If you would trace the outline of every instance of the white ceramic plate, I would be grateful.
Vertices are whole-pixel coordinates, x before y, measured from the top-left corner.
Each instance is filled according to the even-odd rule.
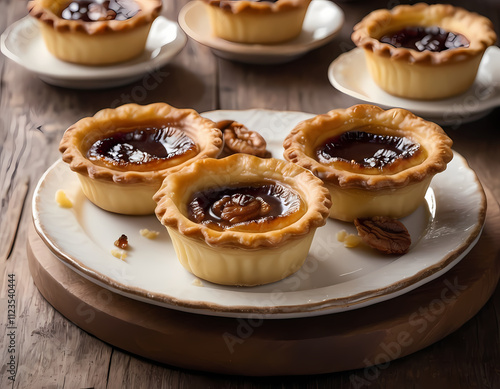
[[[363,101],[376,104],[386,108],[398,107],[410,110],[417,115],[444,125],[458,125],[462,123],[475,120],[487,114],[495,107],[500,106],[500,48],[496,46],[488,48],[481,62],[476,80],[469,90],[459,96],[435,101],[424,101],[400,98],[390,95],[375,84],[367,69],[363,49],[357,48],[345,53],[336,58],[329,67],[328,76],[330,83],[339,91]]]
[[[181,9],[178,19],[181,28],[194,40],[212,49],[213,53],[222,58],[248,63],[263,64],[281,63],[293,60],[316,48],[320,47],[330,41],[338,33],[344,22],[344,12],[335,4],[326,0],[313,0],[310,4],[304,20],[302,32],[298,37],[285,43],[272,45],[250,44],[242,44],[229,41],[212,36],[209,18],[204,5],[201,1],[193,1],[187,4]]]
[[[105,66],[86,66],[73,64],[62,61],[53,56],[47,49],[39,30],[37,22],[34,18],[28,16],[9,26],[1,36],[1,50],[4,55],[35,74],[44,81],[50,84],[64,87],[82,89],[97,89],[113,87],[124,85],[140,79],[153,72],[166,64],[183,49],[187,41],[187,37],[176,23],[161,16],[154,21],[148,37],[145,50],[142,55],[132,60],[115,65]]]
[[[355,233],[353,224],[329,220],[325,226],[317,230],[309,255],[304,265],[298,272],[279,282],[257,287],[234,287],[220,286],[204,281],[198,287],[196,277],[186,271],[177,259],[168,234],[154,216],[140,217],[124,216],[105,212],[92,204],[82,195],[76,175],[61,161],[55,163],[42,177],[35,191],[33,201],[33,216],[36,229],[51,250],[68,266],[93,282],[118,293],[143,301],[175,309],[203,314],[225,316],[285,318],[311,316],[340,312],[373,304],[405,293],[441,275],[458,262],[472,247],[479,237],[485,217],[485,196],[477,177],[460,155],[456,154],[446,171],[437,175],[433,180],[424,204],[415,212],[403,220],[410,232],[413,242],[409,253],[403,256],[384,256],[364,247],[347,249],[336,239],[336,233],[342,229]],[[213,111],[203,115],[214,120],[233,119],[263,133],[274,156],[282,157],[282,140],[298,122],[312,116],[306,113],[257,110],[241,111]],[[131,247],[128,257],[123,261],[112,256],[113,242],[122,234],[127,234]],[[64,189],[75,204],[71,209],[60,208],[53,197],[58,189]],[[138,233],[143,228],[162,232],[156,240],[148,240]]]

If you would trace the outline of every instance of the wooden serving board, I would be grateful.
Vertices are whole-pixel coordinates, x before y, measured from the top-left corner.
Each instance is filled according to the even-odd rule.
[[[300,319],[242,319],[207,316],[181,312],[134,300],[114,293],[87,280],[62,263],[39,238],[33,226],[30,230],[28,244],[28,255],[31,274],[39,291],[54,308],[82,329],[112,345],[155,361],[179,367],[218,373],[258,376],[320,374],[367,367],[371,364],[383,364],[425,348],[456,330],[477,313],[493,293],[500,275],[500,241],[497,234],[500,229],[500,208],[493,196],[487,191],[488,208],[483,232],[477,244],[464,259],[444,275],[412,291],[394,299],[346,312]]]

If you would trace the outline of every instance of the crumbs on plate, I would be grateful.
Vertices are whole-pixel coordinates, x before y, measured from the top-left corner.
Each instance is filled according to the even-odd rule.
[[[127,257],[127,253],[125,251],[118,249],[112,249],[111,252],[112,255],[117,258],[124,261]]]
[[[71,200],[68,197],[64,190],[60,189],[58,190],[57,190],[55,195],[55,199],[58,205],[63,208],[72,208],[73,204]]]
[[[359,236],[355,234],[351,234],[344,230],[340,230],[342,231],[337,232],[337,239],[339,242],[343,242],[345,247],[350,248],[356,247],[360,244],[362,240]]]
[[[156,237],[160,234],[158,233],[160,232],[147,229],[142,229],[138,232],[140,232],[141,236],[145,237],[148,239],[156,239]]]

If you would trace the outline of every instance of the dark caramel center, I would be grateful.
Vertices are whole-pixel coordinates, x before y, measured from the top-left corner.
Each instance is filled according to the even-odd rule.
[[[148,127],[131,130],[119,130],[107,138],[101,139],[95,142],[90,148],[87,153],[87,157],[93,161],[104,161],[113,165],[124,166],[132,164],[136,165],[140,165],[162,160],[172,159],[190,152],[196,152],[196,146],[192,139],[187,136],[182,130],[174,127],[161,127],[163,128]]]
[[[62,11],[61,18],[68,20],[81,20],[86,22],[90,22],[108,20],[127,20],[134,16],[139,10],[138,4],[132,0],[74,0]]]
[[[390,44],[396,47],[402,47],[415,50],[420,52],[425,51],[439,52],[460,47],[469,47],[469,42],[464,35],[447,31],[437,26],[426,27],[420,26],[411,26],[400,30],[391,32],[379,38],[381,42]]]
[[[301,200],[298,194],[290,188],[278,183],[259,183],[246,186],[212,188],[195,193],[188,205],[188,212],[190,220],[198,223],[207,225],[214,229],[221,230],[251,223],[264,224],[272,220],[292,214],[301,208]]]
[[[327,140],[317,148],[316,153],[318,160],[323,163],[328,163],[341,160],[356,164],[364,167],[375,168],[382,168],[393,163],[399,159],[405,159],[409,158],[420,150],[420,145],[408,138],[391,135],[385,135],[375,134],[360,130],[353,130],[331,138]]]

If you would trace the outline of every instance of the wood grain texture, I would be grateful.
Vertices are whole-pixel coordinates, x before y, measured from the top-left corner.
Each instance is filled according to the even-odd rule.
[[[346,21],[339,35],[330,43],[291,63],[273,66],[253,66],[219,59],[207,48],[191,40],[173,61],[158,71],[145,74],[143,79],[123,87],[97,91],[82,91],[55,87],[42,82],[34,75],[0,55],[0,310],[0,387],[29,388],[270,388],[278,387],[309,388],[496,388],[500,387],[500,343],[499,334],[500,312],[500,291],[499,287],[486,305],[466,324],[442,340],[414,354],[395,360],[386,369],[360,370],[306,377],[255,378],[209,374],[172,367],[152,362],[112,347],[77,327],[61,315],[42,297],[33,283],[28,267],[26,245],[31,218],[30,209],[31,195],[38,179],[51,163],[59,157],[57,146],[63,131],[74,122],[103,108],[116,106],[127,102],[146,103],[161,101],[180,107],[190,107],[197,110],[262,108],[322,113],[334,108],[351,106],[357,101],[336,91],[328,82],[326,70],[333,59],[353,47],[349,37],[354,24],[371,10],[404,2],[382,0],[337,2],[345,12]],[[500,161],[498,154],[500,147],[500,108],[476,122],[464,123],[461,119],[468,114],[467,101],[457,108],[456,122],[445,129],[454,141],[454,148],[466,158],[496,199],[500,199]],[[15,349],[17,372],[15,384],[8,380],[7,362],[9,342],[6,313],[9,299],[7,286],[9,275],[15,275],[16,324]],[[493,21],[496,31],[500,33],[500,8],[498,0],[457,0],[452,3],[486,15]],[[26,0],[1,0],[0,5],[0,31],[26,15]],[[178,12],[188,0],[165,1],[162,15],[176,21]]]

